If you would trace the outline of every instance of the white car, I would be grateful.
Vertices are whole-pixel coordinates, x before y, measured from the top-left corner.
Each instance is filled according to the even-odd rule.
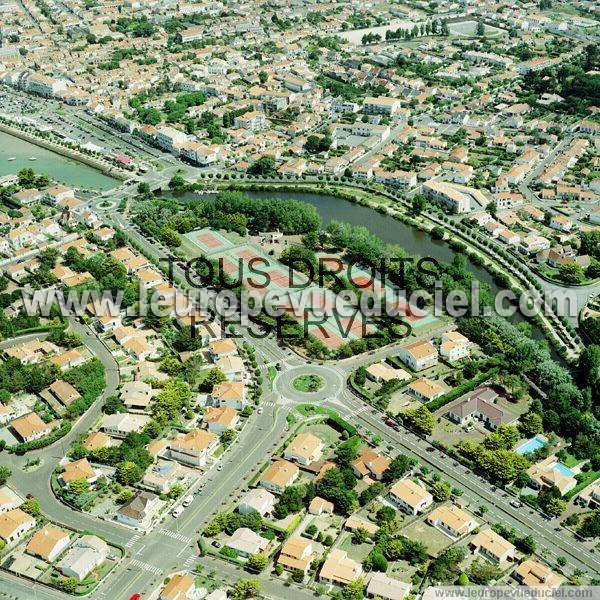
[[[257,413],[260,414],[264,413],[263,412],[263,408],[261,407],[260,407],[257,409]]]
[[[174,518],[178,518],[184,511],[184,507],[180,505],[181,506],[178,506],[173,510],[172,515]]]
[[[192,503],[194,498],[192,495],[188,495],[183,499],[182,504],[183,507],[187,507]]]

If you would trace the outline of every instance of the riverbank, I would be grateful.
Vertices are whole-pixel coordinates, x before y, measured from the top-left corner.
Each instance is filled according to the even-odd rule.
[[[351,182],[342,182],[338,183],[319,181],[314,182],[302,181],[227,180],[213,181],[221,189],[236,190],[255,193],[269,193],[274,191],[288,193],[309,193],[336,197],[365,207],[392,218],[395,222],[401,222],[411,228],[416,228],[429,236],[433,229],[437,227],[444,229],[444,241],[454,252],[459,251],[471,259],[471,268],[480,267],[479,276],[484,270],[488,277],[481,280],[492,286],[492,292],[510,288],[517,296],[532,292],[541,293],[540,286],[530,280],[523,270],[480,240],[474,239],[461,224],[454,225],[443,215],[423,213],[416,217],[409,216],[410,205],[407,201],[386,190],[374,190],[355,185]],[[540,313],[534,317],[527,319],[540,329],[541,335],[549,340],[560,356],[569,362],[576,361],[580,351],[580,341],[552,311],[551,307],[545,306],[547,314]],[[403,240],[396,239],[391,242],[403,245]],[[335,215],[341,220],[345,220],[344,215]],[[500,281],[503,287],[498,287],[495,281]],[[413,248],[407,247],[408,251],[414,254]],[[441,260],[448,261],[452,258],[442,257]],[[361,224],[366,225],[369,221],[365,219]],[[520,314],[520,320],[526,320]],[[431,244],[433,240],[428,239],[431,248]]]
[[[120,168],[113,164],[103,159],[88,155],[78,150],[61,145],[54,141],[43,137],[32,132],[24,130],[6,123],[0,120],[0,132],[41,148],[48,151],[89,167],[99,172],[109,180],[113,180],[115,186],[121,181],[131,178],[133,173]],[[10,142],[5,145],[4,153],[11,154]],[[103,183],[98,187],[109,188],[109,181]],[[53,173],[47,173],[54,179],[61,179]],[[84,185],[76,187],[86,187]]]

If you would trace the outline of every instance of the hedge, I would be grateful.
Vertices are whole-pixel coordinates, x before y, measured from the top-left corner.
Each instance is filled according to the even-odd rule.
[[[498,374],[499,370],[497,366],[485,372],[468,381],[464,382],[438,398],[426,404],[427,409],[431,412],[434,412],[445,405],[459,397],[467,393],[472,391],[482,383]]]
[[[28,451],[42,448],[52,444],[66,435],[70,431],[72,426],[69,421],[64,421],[60,427],[54,430],[48,435],[39,439],[14,445],[8,447],[8,450],[17,454],[21,455]]]

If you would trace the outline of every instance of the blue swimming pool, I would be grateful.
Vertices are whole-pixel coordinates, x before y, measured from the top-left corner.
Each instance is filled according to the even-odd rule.
[[[547,444],[546,440],[538,436],[530,439],[525,442],[515,449],[518,454],[522,455],[533,452],[543,447]]]
[[[553,470],[557,471],[562,474],[569,477],[574,477],[574,475],[573,471],[564,465],[558,462],[553,466]]]

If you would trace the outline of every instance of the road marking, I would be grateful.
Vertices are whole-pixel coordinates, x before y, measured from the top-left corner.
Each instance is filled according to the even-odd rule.
[[[137,534],[134,534],[125,545],[126,548],[130,548],[139,540],[141,536]]]
[[[191,555],[184,561],[183,566],[185,569],[189,569],[192,565],[194,563],[195,563],[198,557],[195,555]]]
[[[192,542],[192,538],[179,533],[174,532],[164,528],[160,530],[160,533],[164,535],[172,538],[182,542],[186,544],[188,544]]]
[[[144,571],[147,571],[160,576],[163,572],[160,568],[136,559],[132,559],[130,564],[133,566],[138,568]]]

